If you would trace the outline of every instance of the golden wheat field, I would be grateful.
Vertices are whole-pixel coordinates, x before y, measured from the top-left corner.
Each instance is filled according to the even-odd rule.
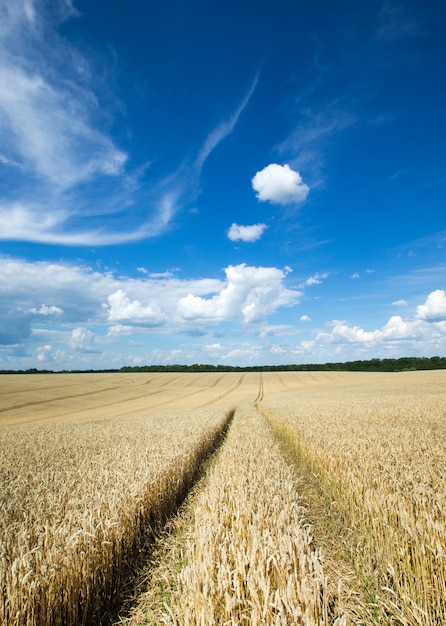
[[[446,371],[380,374],[338,372],[41,374],[0,376],[0,623],[6,626],[74,626],[78,624],[263,625],[393,624],[433,626],[446,623]],[[127,582],[130,574],[141,579],[131,593]]]

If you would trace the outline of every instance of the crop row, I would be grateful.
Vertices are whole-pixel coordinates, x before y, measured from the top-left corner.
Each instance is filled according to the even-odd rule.
[[[142,541],[174,511],[192,484],[202,461],[218,444],[231,416],[222,413],[197,410],[151,416],[46,426],[12,427],[0,431],[0,623],[9,626],[71,626],[101,622],[103,612],[119,589],[128,566],[138,555]]]
[[[329,507],[325,516],[337,519],[339,535],[354,566],[359,583],[368,595],[368,608],[362,616],[366,623],[393,623],[411,626],[430,626],[446,623],[446,425],[443,387],[396,386],[378,391],[376,387],[349,390],[341,389],[317,395],[301,394],[291,399],[262,403],[276,431],[287,437],[324,492]]]
[[[203,626],[231,624],[240,626],[291,625],[321,626],[331,624],[341,626],[348,622],[335,597],[329,592],[320,551],[314,547],[311,531],[305,519],[305,513],[296,489],[296,477],[283,457],[266,421],[251,404],[237,408],[230,431],[202,487],[194,498],[191,506],[190,527],[183,537],[183,546],[178,552],[180,557],[168,569],[162,568],[165,590],[164,601],[155,612],[152,604],[153,594],[147,593],[134,618],[126,622],[131,626],[138,624],[163,624],[171,626]],[[149,576],[148,587],[153,582]]]

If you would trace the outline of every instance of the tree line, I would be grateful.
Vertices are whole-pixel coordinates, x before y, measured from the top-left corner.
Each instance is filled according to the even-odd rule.
[[[45,369],[39,370],[35,368],[24,370],[18,370],[6,369],[0,370],[1,374],[69,373],[110,373],[119,372],[124,373],[133,372],[245,372],[290,371],[352,371],[375,372],[390,372],[423,370],[446,369],[446,357],[435,356],[431,357],[410,357],[361,360],[342,362],[329,362],[322,364],[289,364],[275,365],[241,366],[202,364],[185,365],[185,364],[126,366],[116,369],[108,369],[68,370],[56,371]]]

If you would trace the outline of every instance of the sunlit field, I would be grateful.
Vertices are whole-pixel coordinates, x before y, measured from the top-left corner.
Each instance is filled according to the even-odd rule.
[[[424,624],[446,624],[446,376],[443,371],[380,375],[366,375],[363,382],[350,386],[322,387],[318,390],[303,390],[286,398],[265,398],[263,410],[278,434],[295,448],[302,462],[315,474],[330,503],[330,515],[336,519],[356,575],[366,594],[367,609],[365,613],[371,623]]]
[[[127,623],[135,624],[322,624],[417,624],[428,626],[446,623],[446,465],[446,371],[381,374],[325,372],[0,375],[0,566],[0,624],[19,626]],[[130,567],[139,560],[143,544],[157,543],[157,562],[147,559],[141,595],[120,619],[117,605]],[[162,599],[150,591],[162,579]],[[177,558],[167,548],[175,535]],[[183,498],[188,512],[180,525]],[[168,519],[170,532],[158,538]]]

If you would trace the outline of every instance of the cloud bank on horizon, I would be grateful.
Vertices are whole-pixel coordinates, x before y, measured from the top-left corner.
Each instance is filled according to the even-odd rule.
[[[446,350],[446,236],[443,217],[446,192],[444,165],[446,87],[443,78],[445,8],[430,0],[422,6],[412,0],[374,0],[366,6],[352,7],[342,0],[335,11],[320,0],[307,7],[288,6],[284,13],[249,0],[243,8],[233,0],[220,7],[191,1],[186,12],[182,2],[144,6],[133,0],[125,8],[77,0],[0,0],[0,369],[120,367],[124,364],[218,362],[242,365],[337,361],[370,358],[444,354]]]
[[[395,314],[380,328],[369,331],[340,320],[330,320],[308,340],[299,339],[296,325],[271,325],[268,319],[283,307],[291,309],[308,297],[311,286],[320,283],[320,277],[308,277],[302,289],[288,288],[285,283],[289,268],[282,269],[242,265],[226,267],[225,278],[180,279],[174,276],[136,279],[97,271],[81,266],[71,266],[45,262],[33,263],[3,259],[0,269],[1,320],[0,346],[20,353],[23,343],[29,340],[38,344],[39,362],[56,363],[60,359],[76,367],[80,356],[92,358],[103,366],[120,365],[120,353],[110,363],[107,349],[117,338],[139,337],[141,341],[146,337],[173,334],[182,337],[184,342],[189,337],[225,336],[225,328],[235,322],[256,339],[251,348],[245,347],[245,358],[272,358],[273,354],[298,356],[309,352],[321,359],[329,361],[333,345],[342,356],[350,348],[382,349],[403,341],[413,350],[421,343],[436,352],[446,338],[446,291],[436,290],[426,295],[424,301],[417,305],[413,314],[405,318]],[[238,342],[233,336],[225,348],[220,342],[218,355],[222,362],[228,362]],[[186,356],[176,349],[157,351],[162,362],[172,362],[172,357]],[[9,314],[9,302],[15,302],[15,318]],[[311,318],[305,314],[300,317],[300,322],[311,323]],[[201,357],[207,355],[204,344],[200,346]]]

